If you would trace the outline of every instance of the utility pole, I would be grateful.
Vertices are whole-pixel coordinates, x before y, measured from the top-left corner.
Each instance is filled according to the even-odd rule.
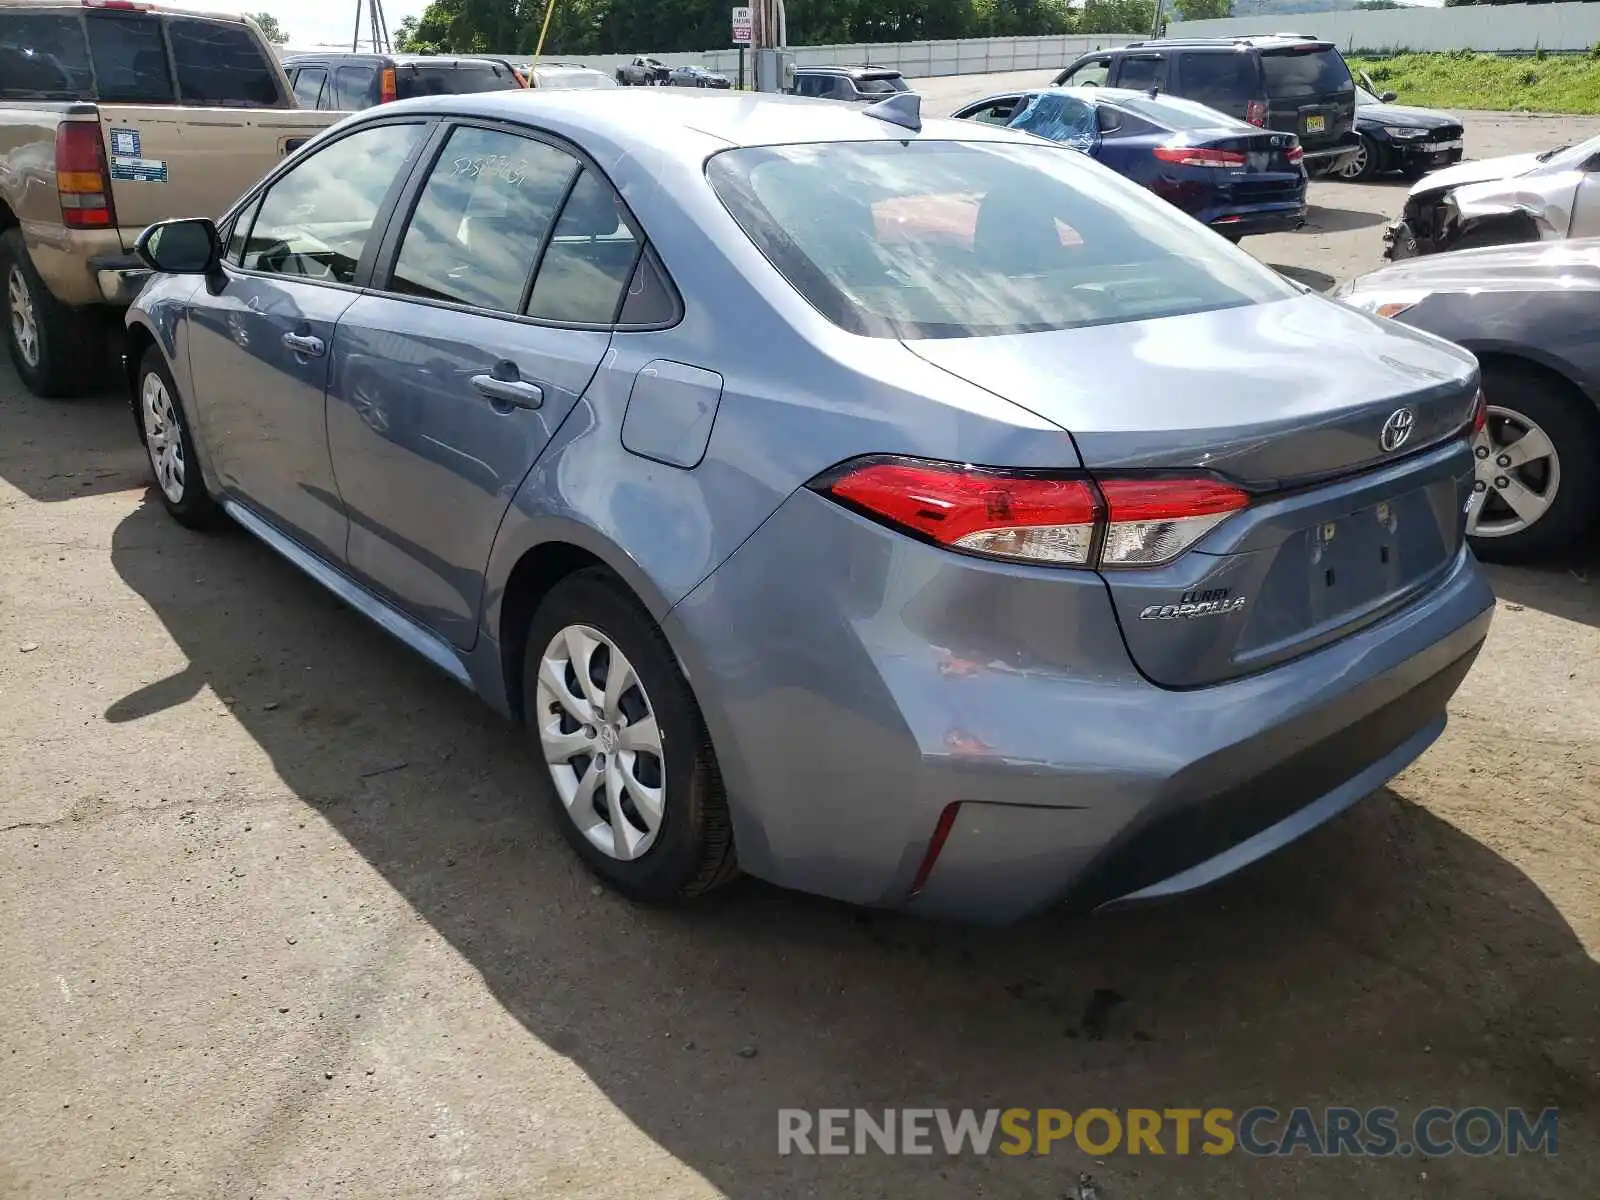
[[[352,52],[359,50],[361,40],[360,33],[364,6],[367,11],[370,39],[374,53],[392,53],[392,45],[381,0],[356,0],[355,22],[352,38]]]

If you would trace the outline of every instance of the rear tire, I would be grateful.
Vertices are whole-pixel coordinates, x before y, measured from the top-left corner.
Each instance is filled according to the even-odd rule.
[[[1600,515],[1600,417],[1581,394],[1550,377],[1506,364],[1490,364],[1483,372],[1483,388],[1490,415],[1489,425],[1475,444],[1477,482],[1484,485],[1482,505],[1475,504],[1468,529],[1491,530],[1468,534],[1474,552],[1485,561],[1512,563],[1556,555],[1576,546]],[[1549,457],[1502,468],[1496,459],[1526,436],[1545,437],[1553,449]],[[1525,505],[1544,501],[1543,510],[1530,522],[1510,506],[1508,495]],[[1509,486],[1505,493],[1494,485],[1502,478]]]
[[[62,305],[50,292],[30,260],[20,229],[12,228],[0,235],[0,311],[8,352],[18,375],[33,394],[51,399],[83,395],[105,379],[106,366],[99,312]]]
[[[540,781],[567,841],[592,872],[625,896],[647,903],[673,902],[708,892],[737,875],[732,829],[715,755],[694,696],[663,634],[642,606],[604,569],[586,569],[561,580],[544,597],[530,620],[523,663],[523,713],[542,761]]]

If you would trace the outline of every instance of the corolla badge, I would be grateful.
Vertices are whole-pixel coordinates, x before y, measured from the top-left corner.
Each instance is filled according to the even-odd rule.
[[[1415,424],[1415,412],[1409,407],[1403,407],[1394,411],[1387,419],[1380,433],[1380,444],[1383,451],[1392,452],[1404,445],[1409,438]]]
[[[1243,611],[1248,599],[1242,595],[1234,595],[1230,587],[1208,589],[1192,589],[1183,593],[1175,604],[1145,606],[1139,614],[1139,620],[1191,620],[1197,618],[1234,614]]]

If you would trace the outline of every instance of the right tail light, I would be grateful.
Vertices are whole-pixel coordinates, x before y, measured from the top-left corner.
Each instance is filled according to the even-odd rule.
[[[394,67],[384,67],[380,76],[380,105],[395,101],[398,97],[396,73]]]
[[[879,522],[933,544],[981,557],[1064,567],[1115,569],[1159,566],[1171,562],[1232,513],[1249,505],[1249,495],[1237,487],[1206,477],[1120,477],[1097,479],[1086,475],[1000,470],[895,457],[876,457],[849,462],[812,482],[813,489]]]
[[[106,157],[99,123],[95,121],[67,120],[57,126],[55,145],[55,164],[58,195],[64,225],[70,228],[109,228],[115,225]]]

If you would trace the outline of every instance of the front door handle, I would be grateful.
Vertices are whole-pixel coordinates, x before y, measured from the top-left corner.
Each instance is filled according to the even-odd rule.
[[[490,374],[476,374],[469,379],[474,389],[497,406],[533,410],[540,409],[543,401],[543,390],[538,384],[518,379],[502,379]]]
[[[284,333],[281,339],[283,345],[297,354],[315,357],[321,357],[325,351],[325,345],[321,338],[310,335],[305,335],[293,333]]]

